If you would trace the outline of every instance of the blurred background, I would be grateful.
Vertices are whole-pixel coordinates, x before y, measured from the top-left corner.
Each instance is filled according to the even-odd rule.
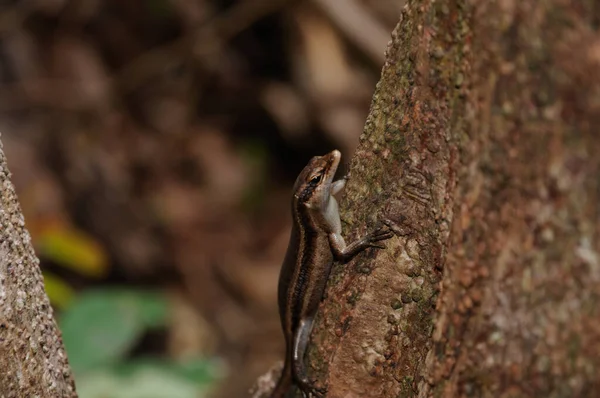
[[[282,358],[283,340],[277,316],[276,288],[279,269],[288,242],[290,190],[297,174],[311,157],[338,147],[347,163],[358,142],[384,58],[385,48],[404,2],[397,0],[4,0],[0,2],[0,133],[11,172],[44,274],[46,284],[82,398],[243,397],[256,378]]]

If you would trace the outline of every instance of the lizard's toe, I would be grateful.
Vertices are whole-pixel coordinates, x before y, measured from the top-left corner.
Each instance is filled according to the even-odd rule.
[[[327,387],[320,387],[315,385],[315,383],[308,380],[305,380],[298,383],[298,388],[302,391],[304,398],[324,398],[327,391]]]

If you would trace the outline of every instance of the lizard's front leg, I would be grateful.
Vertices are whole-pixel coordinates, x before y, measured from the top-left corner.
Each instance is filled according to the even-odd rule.
[[[348,245],[347,246],[341,234],[335,232],[329,233],[329,241],[332,252],[336,260],[343,262],[347,262],[362,251],[370,247],[381,248],[386,248],[378,243],[377,242],[389,239],[395,234],[387,227],[381,227],[372,231],[361,238]]]

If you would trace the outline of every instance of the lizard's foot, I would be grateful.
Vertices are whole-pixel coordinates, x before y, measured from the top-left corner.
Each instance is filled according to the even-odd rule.
[[[324,398],[327,391],[327,387],[320,387],[315,385],[315,383],[310,381],[307,379],[305,380],[298,380],[297,383],[298,388],[302,391],[303,396],[306,398]]]
[[[381,226],[375,230],[365,236],[363,239],[365,243],[369,247],[373,247],[383,249],[386,247],[377,243],[377,242],[389,239],[394,236],[394,232],[387,226]]]

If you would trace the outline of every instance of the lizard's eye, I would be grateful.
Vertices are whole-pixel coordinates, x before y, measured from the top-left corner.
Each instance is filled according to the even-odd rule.
[[[321,181],[322,175],[320,174],[313,176],[310,181],[310,183],[317,184]]]

